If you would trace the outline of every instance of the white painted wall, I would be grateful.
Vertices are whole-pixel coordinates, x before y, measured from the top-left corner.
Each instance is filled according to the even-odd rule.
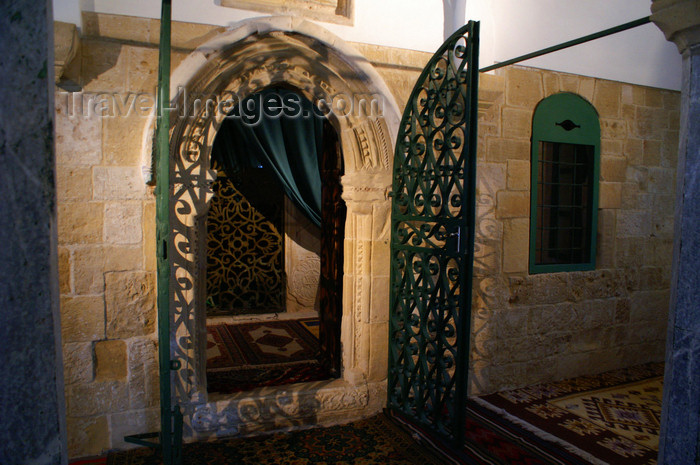
[[[53,16],[55,21],[59,21],[76,24],[78,28],[82,28],[82,24],[80,12],[81,11],[80,4],[80,0],[53,0]]]
[[[480,63],[482,67],[649,15],[650,0],[466,0],[465,18],[481,20],[481,44]],[[656,26],[650,24],[620,34],[528,61],[524,65],[670,89],[680,89],[681,61],[675,46],[667,41]],[[460,19],[448,21],[449,15],[443,16],[444,5],[451,5],[458,10],[464,10],[464,0],[355,0],[355,26],[319,23],[344,40],[433,52],[441,44],[446,33],[460,23]],[[54,0],[55,19],[80,24],[79,10],[155,18],[160,17],[160,0]],[[227,26],[245,19],[262,16],[263,13],[233,9],[219,6],[220,0],[173,0],[173,20]]]
[[[467,0],[466,16],[481,20],[482,38],[480,60],[482,67],[596,32],[650,15],[650,0]],[[680,89],[681,69],[681,58],[675,46],[666,40],[660,30],[652,23],[631,30],[524,62],[523,65],[555,70],[663,88]]]
[[[443,13],[442,0],[355,0],[355,17],[354,26],[317,22],[346,41],[359,42],[426,51],[435,51],[443,41]],[[221,0],[173,0],[173,20],[223,26],[230,26],[244,19],[266,16],[266,13],[242,10],[219,6]],[[160,0],[53,0],[55,10],[65,17],[68,13],[62,12],[75,10],[74,5],[80,2],[80,10],[154,18],[160,18]]]

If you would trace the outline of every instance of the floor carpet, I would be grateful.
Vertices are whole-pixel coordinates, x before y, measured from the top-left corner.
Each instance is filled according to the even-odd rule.
[[[188,465],[352,465],[441,465],[445,463],[421,447],[407,433],[382,414],[374,417],[346,425],[270,435],[261,437],[232,439],[186,444],[183,448],[183,464]],[[160,465],[162,462],[154,450],[141,448],[128,451],[108,454],[107,465]]]
[[[588,461],[564,449],[557,444],[539,437],[507,421],[498,415],[480,406],[472,401],[467,402],[466,422],[464,446],[461,450],[456,450],[449,445],[443,444],[428,435],[420,428],[400,418],[395,418],[404,428],[412,432],[412,436],[421,444],[435,453],[441,455],[444,463],[454,465],[591,465]]]
[[[429,440],[420,430],[396,418],[391,419],[384,414],[346,425],[258,437],[220,440],[211,442],[186,444],[183,450],[184,464],[271,465],[332,465],[416,464],[493,465],[583,465],[598,464],[621,465],[655,465],[657,455],[653,437],[658,435],[658,422],[660,409],[662,364],[650,364],[597,375],[550,383],[470,399],[467,407],[465,447],[459,453],[448,456],[439,454],[442,446]],[[156,452],[149,448],[109,454],[107,465],[161,465]]]
[[[403,422],[392,420],[383,414],[362,421],[340,426],[250,438],[229,439],[183,445],[183,464],[188,465],[223,464],[228,465],[352,465],[377,465],[381,464],[412,465],[589,465],[585,461],[548,442],[513,429],[507,425],[489,418],[489,411],[482,411],[479,406],[472,405],[468,410],[466,444],[462,454],[449,456],[444,454],[444,448],[421,437],[419,431]],[[143,448],[109,454],[107,465],[160,465],[162,461],[153,449]]]
[[[220,324],[207,327],[207,380],[209,392],[224,394],[248,390],[258,387],[273,386],[326,379],[329,377],[317,361],[319,348],[317,319],[305,319],[301,320],[281,320],[235,324]]]
[[[598,375],[538,385],[521,389],[506,391],[474,399],[475,403],[496,422],[520,430],[519,434],[539,437],[594,464],[629,465],[655,465],[658,452],[658,439],[661,410],[663,364],[648,364]]]

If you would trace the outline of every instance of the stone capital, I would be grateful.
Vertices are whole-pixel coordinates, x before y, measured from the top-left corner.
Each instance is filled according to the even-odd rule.
[[[79,45],[79,35],[75,24],[62,22],[58,21],[54,21],[54,54],[55,82],[59,82],[65,69],[77,54]]]
[[[651,11],[652,12],[651,19],[662,31],[668,40],[674,42],[677,46],[680,53],[684,53],[688,49],[700,43],[700,0],[652,0]]]
[[[387,201],[391,185],[391,175],[387,172],[381,173],[355,172],[343,175],[342,180],[343,189],[342,198],[348,202],[364,202]]]

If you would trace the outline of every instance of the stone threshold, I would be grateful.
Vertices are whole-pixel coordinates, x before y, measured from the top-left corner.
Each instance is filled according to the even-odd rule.
[[[190,415],[186,415],[185,441],[190,441],[235,436],[250,436],[262,434],[297,430],[320,426],[329,426],[346,423],[368,417],[381,411],[386,401],[386,381],[354,384],[342,379],[319,381],[283,386],[259,388],[251,391],[222,395],[210,395],[208,402],[195,406]]]
[[[207,318],[207,325],[226,324],[238,324],[272,321],[280,321],[295,320],[311,318],[318,318],[319,316],[318,312],[314,311],[307,311],[305,312],[280,312],[257,314],[252,314],[228,316],[215,316]]]

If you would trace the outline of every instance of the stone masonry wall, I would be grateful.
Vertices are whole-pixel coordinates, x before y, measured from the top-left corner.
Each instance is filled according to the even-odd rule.
[[[663,359],[668,305],[672,245],[675,173],[677,158],[680,93],[578,76],[513,66],[499,72],[505,79],[504,94],[479,122],[478,215],[472,364],[473,374],[472,393],[483,393],[613,369]],[[539,100],[558,92],[575,92],[591,102],[599,113],[601,128],[601,158],[597,262],[595,271],[528,275],[530,175],[530,146],[532,115]]]
[[[71,94],[56,87],[56,134],[61,312],[66,390],[69,457],[77,457],[98,454],[107,449],[126,447],[123,435],[160,430],[156,321],[155,197],[152,188],[146,186],[141,170],[141,146],[147,111],[140,111],[135,100],[140,93],[154,96],[157,83],[159,21],[86,13],[79,54],[64,72],[64,79],[82,86],[82,92]],[[173,28],[173,68],[216,28],[178,23]]]
[[[669,284],[679,98],[678,93],[513,66],[500,77],[484,76],[482,82],[500,98],[482,110],[479,128],[479,196],[474,316],[473,393],[486,392],[662,359]],[[82,85],[82,92],[71,96],[56,88],[56,139],[61,309],[70,458],[126,447],[122,436],[159,429],[155,294],[155,202],[152,189],[144,184],[140,160],[145,114],[132,107],[134,93],[155,94],[158,57],[158,20],[86,13],[79,54],[64,72],[64,78]],[[529,145],[532,111],[539,100],[557,91],[575,91],[593,103],[600,114],[603,133],[597,270],[589,272],[527,275],[529,199]],[[402,108],[417,77],[430,54],[353,43],[377,68]],[[173,69],[195,47],[221,32],[221,27],[173,23]],[[108,99],[105,112],[114,116],[82,115],[73,103],[92,97]]]
[[[669,295],[673,229],[675,174],[677,159],[680,93],[604,80],[513,65],[497,72],[497,76],[481,75],[477,187],[478,191],[472,343],[472,394],[486,393],[649,362],[663,360]],[[577,92],[598,110],[601,126],[601,162],[596,271],[529,275],[530,143],[534,108],[543,98],[558,92]],[[431,54],[359,44],[354,44],[375,65],[403,109],[414,83]],[[497,97],[495,102],[483,102],[487,93]]]

